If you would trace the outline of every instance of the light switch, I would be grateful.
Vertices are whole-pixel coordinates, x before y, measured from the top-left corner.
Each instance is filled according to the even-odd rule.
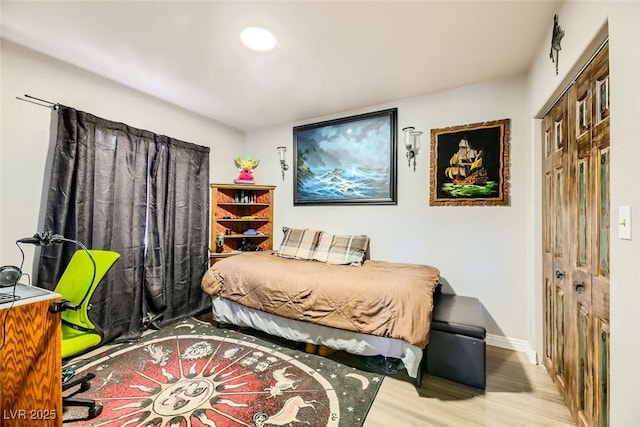
[[[619,209],[619,222],[618,220],[619,228],[619,239],[631,240],[631,206],[620,206]]]

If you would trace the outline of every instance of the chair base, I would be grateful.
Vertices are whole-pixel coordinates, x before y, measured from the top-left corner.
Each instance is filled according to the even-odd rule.
[[[88,399],[69,397],[63,397],[63,408],[70,407],[87,407],[88,409],[87,416],[83,418],[77,418],[70,420],[64,420],[63,423],[72,422],[90,420],[99,416],[103,409],[102,405],[98,404],[94,400]]]
[[[68,382],[62,385],[62,390],[65,391],[75,386],[80,385],[79,389],[75,391],[68,396],[63,397],[63,401],[62,404],[63,408],[74,407],[84,407],[88,408],[87,417],[79,419],[65,420],[64,422],[87,420],[93,419],[101,414],[103,407],[94,400],[91,399],[79,398],[74,397],[75,395],[83,392],[89,390],[91,385],[90,380],[94,378],[94,374],[90,373]]]

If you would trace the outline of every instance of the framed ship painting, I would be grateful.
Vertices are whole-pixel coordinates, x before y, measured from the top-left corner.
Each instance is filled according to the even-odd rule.
[[[294,205],[396,204],[396,161],[397,108],[389,109],[312,124],[293,127],[294,169]]]
[[[509,205],[509,161],[510,119],[492,121],[431,130],[430,206],[451,206],[455,205],[470,206],[484,206]]]

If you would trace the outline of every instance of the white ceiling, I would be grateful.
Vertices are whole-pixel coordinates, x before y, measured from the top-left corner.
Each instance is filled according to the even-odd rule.
[[[248,130],[275,124],[289,123],[525,72],[551,29],[558,1],[316,1],[135,1],[1,1],[0,20],[2,37],[239,129]],[[247,26],[262,26],[273,32],[279,41],[276,48],[268,53],[248,51],[239,41],[239,32]]]

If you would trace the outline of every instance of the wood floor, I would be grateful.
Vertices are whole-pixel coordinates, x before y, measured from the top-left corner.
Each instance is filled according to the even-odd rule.
[[[406,377],[398,376],[385,378],[365,421],[364,427],[401,427],[426,426],[440,427],[507,426],[511,427],[556,426],[575,426],[568,409],[564,404],[556,388],[543,366],[530,364],[524,354],[487,345],[487,388],[484,392],[440,378],[425,374],[420,389],[416,389],[415,384]]]

